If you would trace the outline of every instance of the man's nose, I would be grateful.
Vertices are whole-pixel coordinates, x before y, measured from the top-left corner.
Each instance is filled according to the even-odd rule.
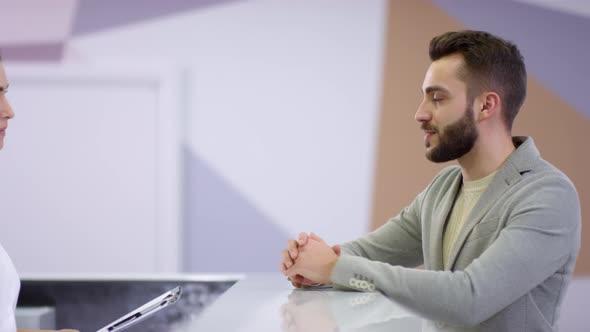
[[[432,113],[429,111],[424,107],[424,103],[422,103],[418,108],[415,114],[415,120],[422,123],[430,121],[432,118]]]

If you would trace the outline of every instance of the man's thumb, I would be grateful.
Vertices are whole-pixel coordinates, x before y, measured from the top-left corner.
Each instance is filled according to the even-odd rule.
[[[322,242],[326,242],[324,240],[314,233],[312,231],[310,234],[310,237],[314,240]]]
[[[333,246],[332,247],[333,251],[339,256],[340,256],[341,250],[340,244],[339,246],[338,244]]]

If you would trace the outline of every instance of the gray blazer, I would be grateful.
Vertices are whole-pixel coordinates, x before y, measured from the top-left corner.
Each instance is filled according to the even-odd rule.
[[[335,286],[364,290],[376,289],[427,319],[426,330],[449,331],[557,331],[559,309],[572,274],[580,246],[581,216],[578,195],[572,183],[563,173],[541,158],[532,138],[516,137],[512,140],[517,148],[499,170],[471,212],[450,253],[450,270],[443,270],[442,249],[442,237],[444,226],[462,180],[460,168],[456,166],[446,168],[437,175],[429,186],[407,207],[377,230],[355,241],[342,245],[342,253],[331,276]],[[413,268],[423,264],[425,270]]]

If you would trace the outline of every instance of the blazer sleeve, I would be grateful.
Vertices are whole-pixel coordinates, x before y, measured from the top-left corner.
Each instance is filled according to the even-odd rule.
[[[350,287],[351,280],[359,278],[373,283],[377,290],[401,304],[429,319],[445,321],[449,323],[464,326],[475,326],[486,320],[524,295],[576,258],[580,243],[580,230],[581,218],[578,196],[572,184],[562,177],[548,176],[537,181],[518,197],[505,226],[496,240],[463,271],[433,271],[405,268],[369,259],[401,251],[397,249],[389,250],[383,247],[388,243],[382,236],[382,231],[373,236],[373,241],[362,242],[367,254],[361,257],[345,256],[340,257],[331,275],[333,284]],[[396,240],[412,243],[414,231],[404,220],[403,215],[401,225],[389,226],[391,235],[402,230],[402,235],[395,236]]]
[[[363,237],[351,242],[345,243],[341,247],[343,257],[347,255],[362,257],[372,261],[384,262],[389,264],[410,267],[415,267],[423,264],[424,259],[422,248],[420,207],[426,190],[418,195],[410,205],[406,207],[396,216],[387,221],[383,226]]]

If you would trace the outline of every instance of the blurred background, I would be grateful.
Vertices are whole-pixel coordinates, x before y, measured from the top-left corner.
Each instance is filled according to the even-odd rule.
[[[330,243],[349,241],[379,226],[413,199],[444,165],[434,165],[425,159],[419,127],[413,117],[421,98],[420,87],[429,63],[427,45],[432,36],[451,30],[470,29],[486,30],[515,42],[524,55],[529,75],[528,97],[515,123],[514,135],[532,135],[543,156],[570,176],[580,194],[583,220],[590,202],[590,158],[586,150],[590,135],[590,108],[585,100],[590,78],[590,2],[578,0],[531,0],[509,1],[457,0],[304,0],[300,1],[230,0],[106,0],[0,1],[0,50],[11,87],[8,97],[15,111],[0,158],[0,240],[22,275],[85,273],[237,273],[278,271],[280,249],[301,231],[314,231]],[[590,293],[587,278],[590,274],[590,228],[583,227],[582,247],[576,268],[579,302]]]

